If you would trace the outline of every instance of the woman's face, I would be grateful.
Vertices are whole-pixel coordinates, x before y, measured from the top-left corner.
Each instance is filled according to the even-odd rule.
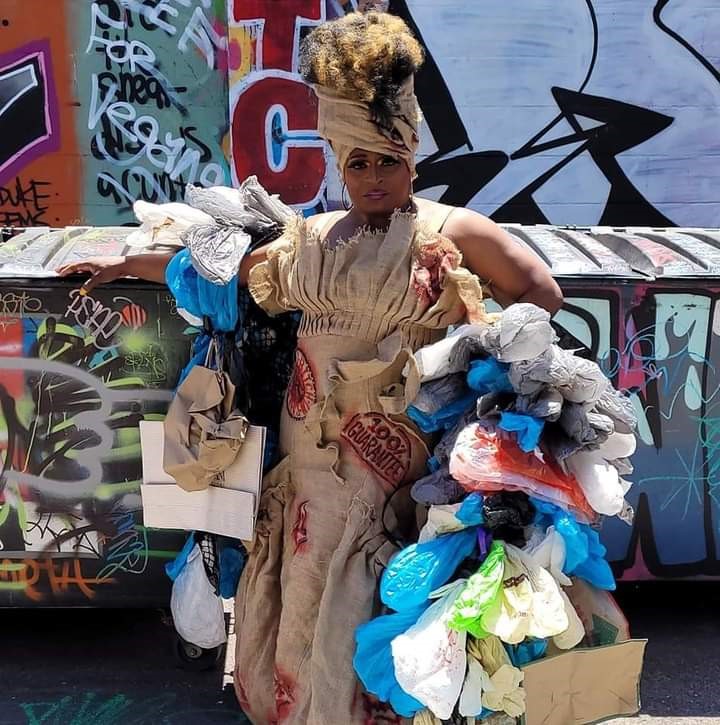
[[[356,210],[371,217],[390,216],[395,209],[406,207],[411,195],[411,175],[407,164],[400,158],[360,149],[354,149],[347,160],[344,171],[344,178],[351,201]]]

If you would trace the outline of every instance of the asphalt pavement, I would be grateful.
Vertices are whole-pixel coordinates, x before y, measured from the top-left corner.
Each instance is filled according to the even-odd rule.
[[[159,610],[76,610],[2,610],[2,655],[0,661],[0,725],[202,725],[218,723],[242,723],[227,672],[231,663],[221,661],[215,671],[195,672],[181,668],[174,653],[174,633],[166,612]],[[720,725],[720,584],[688,582],[625,587],[618,596],[631,622],[634,636],[649,638],[643,686],[643,710],[640,718],[613,720],[612,724],[657,725]]]

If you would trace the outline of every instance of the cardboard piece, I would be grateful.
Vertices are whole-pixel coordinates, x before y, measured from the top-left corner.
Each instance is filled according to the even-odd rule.
[[[638,714],[640,707],[640,695],[639,690],[646,640],[632,640],[622,643],[601,647],[575,649],[562,654],[533,662],[523,668],[527,710],[521,722],[525,725],[586,725],[615,717]]]
[[[262,481],[262,466],[265,444],[265,428],[254,426],[248,428],[244,442],[235,461],[205,489],[191,492],[183,490],[163,469],[164,426],[162,421],[140,421],[140,428],[143,472],[143,482],[141,489],[145,527],[204,531],[249,541],[252,537],[259,504]]]

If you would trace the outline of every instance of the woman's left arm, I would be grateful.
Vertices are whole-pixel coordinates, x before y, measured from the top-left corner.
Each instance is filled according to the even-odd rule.
[[[561,290],[542,261],[514,240],[493,221],[475,212],[465,209],[456,209],[449,217],[443,229],[443,235],[451,239],[462,252],[465,265],[482,280],[483,284],[489,289],[494,300],[504,307],[515,302],[530,302],[544,308],[553,314],[563,306],[563,296]]]

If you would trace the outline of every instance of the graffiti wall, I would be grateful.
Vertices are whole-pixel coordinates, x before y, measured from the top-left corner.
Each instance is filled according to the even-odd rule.
[[[138,421],[162,418],[181,370],[189,356],[190,332],[176,312],[172,296],[161,288],[116,285],[82,297],[75,286],[44,281],[23,287],[9,279],[0,285],[0,460],[2,464],[0,495],[0,605],[155,604],[166,600],[170,584],[161,567],[173,555],[184,537],[143,528],[139,485],[142,477]],[[95,252],[117,253],[115,240],[105,234],[96,234]],[[1,248],[0,261],[24,254],[9,242]],[[91,251],[93,232],[83,237],[83,253]],[[48,240],[51,249],[59,240]]]
[[[597,286],[565,285],[566,306],[556,319],[567,333],[565,344],[598,359],[617,387],[630,392],[639,416],[639,448],[633,459],[635,470],[629,500],[637,512],[632,528],[616,519],[605,521],[603,535],[610,559],[626,579],[720,576],[720,391],[720,289],[716,285],[686,286],[680,283],[618,285],[608,282]]]
[[[316,99],[297,75],[298,46],[304,34],[317,23],[360,7],[377,7],[404,17],[427,48],[427,61],[415,85],[425,117],[417,191],[453,204],[469,206],[503,221],[563,224],[720,226],[719,177],[720,57],[720,0],[484,0],[480,3],[451,0],[53,0],[3,0],[0,21],[0,224],[130,223],[133,200],[170,201],[181,199],[185,183],[235,183],[253,172],[267,186],[307,213],[340,203],[340,187],[334,163],[316,133]]]

